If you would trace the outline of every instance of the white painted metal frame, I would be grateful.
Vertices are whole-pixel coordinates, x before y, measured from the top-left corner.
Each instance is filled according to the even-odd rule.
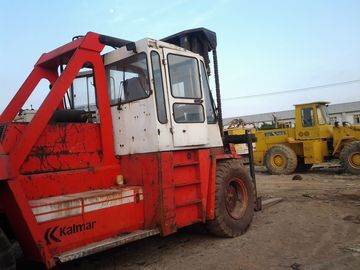
[[[218,124],[207,124],[205,117],[205,123],[176,123],[173,119],[173,115],[172,106],[174,102],[194,103],[194,100],[175,98],[171,96],[166,54],[170,53],[194,57],[198,60],[198,66],[203,59],[198,55],[177,46],[163,42],[150,39],[144,39],[136,42],[136,53],[145,52],[147,56],[151,93],[150,97],[117,106],[111,106],[115,141],[115,153],[118,155],[125,155],[139,153],[148,153],[153,152],[197,148],[205,148],[222,146],[222,141],[220,135]],[[156,51],[160,55],[167,117],[168,121],[163,124],[158,121],[155,96],[154,81],[151,64],[151,51]],[[104,57],[105,66],[136,54],[132,51],[128,51],[124,47],[108,53]],[[206,113],[205,102],[201,103]],[[204,100],[204,95],[202,92],[202,100]]]

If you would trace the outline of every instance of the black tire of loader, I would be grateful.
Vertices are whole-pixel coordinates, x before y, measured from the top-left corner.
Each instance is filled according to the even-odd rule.
[[[360,141],[352,141],[345,145],[343,149],[341,150],[339,158],[340,158],[340,162],[343,169],[344,168],[346,172],[356,175],[360,175],[360,166],[357,166],[357,164],[353,164],[350,160],[352,155],[360,153]]]
[[[16,268],[16,262],[15,257],[13,253],[11,245],[7,237],[1,228],[0,229],[0,269],[3,270],[15,270]]]
[[[279,144],[280,145],[275,145],[273,146],[265,153],[264,160],[265,165],[270,174],[277,175],[284,174],[286,175],[294,173],[297,167],[297,157],[295,152],[289,147],[285,145]],[[273,164],[273,160],[272,159],[274,155],[281,156],[284,160],[284,165],[282,166],[277,167]]]
[[[242,164],[239,160],[226,160],[217,163],[216,179],[215,204],[215,219],[207,222],[207,228],[213,235],[221,237],[235,237],[245,233],[251,222],[254,214],[254,191],[252,181],[249,174]],[[228,196],[229,185],[235,183],[241,183],[237,186],[241,189],[242,194],[246,194],[245,198],[240,215],[235,217],[228,210],[226,202],[226,196]]]

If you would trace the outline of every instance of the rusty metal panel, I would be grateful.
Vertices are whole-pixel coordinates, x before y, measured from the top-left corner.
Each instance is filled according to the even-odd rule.
[[[159,182],[161,172],[160,167],[160,153],[149,153],[145,154],[141,154],[129,155],[121,156],[120,162],[120,166],[122,169],[121,173],[123,177],[124,181],[127,185],[143,185],[144,200],[145,222],[145,227],[147,229],[156,227],[160,218],[160,210],[159,195],[160,191],[159,186],[160,180]]]
[[[34,146],[21,168],[21,172],[25,174],[45,172],[93,167],[101,163],[102,157],[102,149],[100,137],[100,128],[99,124],[90,124],[63,123],[48,125]],[[8,125],[7,131],[4,137],[4,144],[6,147],[6,151],[10,151],[17,142],[27,125],[26,123],[13,123]]]
[[[82,192],[94,189],[105,189],[110,187],[116,185],[116,176],[120,174],[120,170],[119,166],[110,166],[105,168],[99,167],[82,169],[78,170],[64,171],[25,175],[19,177],[19,181],[28,199],[33,200],[55,196]]]
[[[29,201],[30,206],[36,219],[39,223],[75,215],[79,215],[103,209],[131,203],[138,202],[143,200],[143,191],[141,187],[119,187],[117,188],[96,190],[73,194],[52,197]]]
[[[143,229],[144,223],[144,213],[143,188],[140,186],[118,186],[113,188],[94,190],[74,194],[70,194],[29,201],[32,212],[37,222],[41,229],[43,238],[52,255],[59,254],[76,248],[120,234],[129,233],[135,230]]]

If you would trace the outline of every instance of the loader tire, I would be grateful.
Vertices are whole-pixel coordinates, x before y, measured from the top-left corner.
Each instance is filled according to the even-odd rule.
[[[16,268],[16,262],[11,245],[7,237],[1,228],[0,229],[0,269],[3,270],[15,270]]]
[[[312,168],[313,164],[308,164],[304,163],[304,159],[302,158],[298,158],[297,162],[297,166],[295,172],[306,172],[310,170]]]
[[[356,175],[360,175],[360,141],[352,141],[344,146],[340,153],[340,161],[341,165],[345,170],[347,172]]]
[[[215,210],[215,219],[207,222],[207,228],[213,235],[221,237],[235,237],[245,233],[251,222],[254,214],[254,188],[249,174],[240,161],[235,159],[218,162],[216,172]]]
[[[270,174],[274,174],[278,175],[283,174],[289,174],[294,173],[297,167],[297,157],[294,151],[289,147],[285,145],[275,145],[270,148],[266,153],[264,158],[266,167],[270,173]]]

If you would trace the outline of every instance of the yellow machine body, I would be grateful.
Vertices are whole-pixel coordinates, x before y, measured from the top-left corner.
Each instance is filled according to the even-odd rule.
[[[295,128],[277,128],[265,130],[255,130],[256,142],[256,147],[254,153],[254,160],[257,165],[265,165],[266,153],[275,146],[281,145],[291,149],[296,156],[298,162],[311,165],[324,162],[333,158],[338,158],[345,145],[351,142],[360,141],[360,126],[331,126],[327,106],[328,102],[315,102],[295,105]],[[352,154],[350,162],[355,167],[360,167],[360,152],[357,150]],[[241,134],[243,128],[233,128],[226,131],[231,135]],[[283,162],[275,157],[273,163],[275,167],[277,163],[281,167]]]

